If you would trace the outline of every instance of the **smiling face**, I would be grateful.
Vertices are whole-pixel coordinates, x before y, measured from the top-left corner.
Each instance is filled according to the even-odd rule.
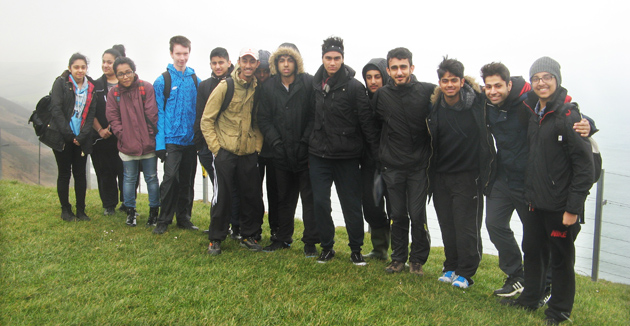
[[[336,51],[330,51],[325,53],[322,59],[324,67],[329,76],[333,76],[340,68],[344,61],[341,53]]]
[[[557,81],[555,77],[551,74],[547,72],[540,72],[531,77],[532,87],[535,93],[540,99],[542,101],[546,102],[555,92],[557,88]]]
[[[213,72],[217,77],[223,77],[228,71],[231,64],[230,60],[217,56],[215,56],[211,58],[211,60],[210,65]]]
[[[246,55],[238,59],[238,63],[240,67],[240,72],[239,77],[246,81],[250,81],[253,77],[256,70],[260,62],[250,55]]]
[[[190,49],[179,44],[176,44],[173,46],[173,50],[170,55],[173,60],[173,64],[177,71],[183,71],[185,70],[188,59],[189,59]]]
[[[405,59],[391,58],[388,63],[388,67],[387,69],[388,73],[396,85],[402,85],[408,83],[410,79],[410,77],[413,72],[414,66],[409,64],[409,59]]]
[[[447,103],[450,105],[459,101],[459,93],[464,84],[464,79],[458,77],[447,71],[439,80],[439,86],[446,99]]]
[[[122,63],[117,66],[116,72],[116,76],[120,84],[125,87],[129,87],[132,83],[134,80],[135,74],[132,70],[129,64],[125,63]]]
[[[485,86],[484,88],[486,96],[490,102],[494,105],[499,106],[503,105],[509,94],[512,86],[512,82],[507,83],[498,75],[493,75],[485,78],[484,82]]]
[[[72,76],[77,83],[81,83],[87,73],[87,62],[81,59],[78,59],[73,62],[72,63],[68,68]]]
[[[115,60],[115,56],[109,53],[105,53],[102,57],[102,68],[103,74],[107,76],[108,77],[112,77],[116,74],[113,70],[113,64]]]

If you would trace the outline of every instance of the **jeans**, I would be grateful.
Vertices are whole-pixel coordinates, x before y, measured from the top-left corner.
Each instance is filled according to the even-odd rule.
[[[126,207],[132,208],[136,208],[136,187],[138,175],[138,168],[140,163],[142,164],[144,177],[149,195],[149,207],[160,207],[160,197],[159,180],[157,174],[157,157],[153,157],[141,160],[137,160],[123,161],[124,173],[123,193],[124,197],[124,203]]]

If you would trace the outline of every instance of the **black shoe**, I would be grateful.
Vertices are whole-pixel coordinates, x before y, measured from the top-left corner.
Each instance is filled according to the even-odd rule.
[[[320,255],[317,260],[318,263],[326,263],[334,258],[335,254],[335,251],[331,249],[330,250],[326,249],[322,249],[322,251]]]
[[[199,230],[199,228],[194,225],[190,220],[186,220],[182,222],[178,222],[177,225],[180,229],[191,230]]]
[[[522,292],[524,288],[523,286],[524,280],[521,276],[508,276],[503,287],[494,291],[494,295],[502,297],[510,297]]]
[[[391,274],[392,273],[396,273],[404,271],[405,265],[402,261],[392,260],[388,266],[385,269],[386,272]]]
[[[63,220],[69,222],[76,221],[77,219],[72,210],[71,206],[67,207],[62,207],[61,218]]]
[[[507,298],[503,298],[498,302],[502,305],[508,306],[529,311],[534,311],[538,308],[537,307],[533,307],[521,304],[517,299]]]
[[[83,208],[77,208],[76,219],[79,221],[89,221],[91,220],[86,214]]]
[[[231,229],[230,231],[230,235],[231,239],[238,241],[242,240],[242,236],[240,234],[238,230]]]
[[[162,234],[166,232],[168,228],[168,225],[166,224],[162,224],[158,223],[157,225],[152,232],[152,233],[157,234]]]
[[[381,252],[373,250],[369,253],[363,256],[364,258],[369,259],[385,260],[389,257],[383,255]]]
[[[310,258],[317,257],[319,254],[315,245],[316,244],[310,244],[306,243],[304,246],[304,253],[306,258]]]
[[[539,308],[544,306],[547,304],[551,297],[551,289],[550,287],[546,287],[543,295],[539,301]]]
[[[262,251],[262,247],[255,239],[251,238],[243,238],[240,243],[241,246],[247,248],[251,251],[255,251],[258,252]]]
[[[119,208],[118,207],[119,211],[126,213],[128,208],[129,207],[125,206],[122,202]]]
[[[214,241],[210,242],[207,253],[210,255],[217,255],[221,254],[221,246],[220,248],[221,242],[219,241]]]
[[[286,249],[290,248],[291,244],[283,241],[279,241],[275,240],[277,241],[273,241],[270,245],[263,248],[263,251],[268,252],[272,252],[277,250]]]
[[[352,252],[350,258],[351,256],[351,260],[355,266],[363,266],[367,265],[367,264],[360,252]]]
[[[126,226],[127,225],[133,227],[137,226],[136,225],[136,212],[135,208],[131,207],[130,206],[127,210]]]
[[[106,216],[111,215],[115,215],[116,212],[115,211],[116,207],[114,206],[110,206],[112,207],[108,207],[104,208],[104,212],[103,215]]]
[[[159,213],[159,207],[150,207],[150,211],[149,216],[147,223],[147,226],[156,226],[157,224],[157,220]]]

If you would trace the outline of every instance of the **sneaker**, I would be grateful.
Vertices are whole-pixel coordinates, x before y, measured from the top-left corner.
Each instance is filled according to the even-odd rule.
[[[221,242],[219,241],[211,241],[208,247],[207,253],[210,255],[217,255],[221,254],[221,248],[220,246]]]
[[[262,251],[262,246],[255,240],[251,238],[242,238],[240,244],[241,246],[247,248],[251,251],[259,252]]]
[[[551,289],[550,287],[546,287],[543,295],[539,301],[539,307],[542,307],[546,305],[550,299],[551,297]]]
[[[423,266],[421,263],[417,262],[412,262],[409,264],[410,268],[410,273],[420,275],[418,276],[423,276],[424,274],[422,267]]]
[[[438,281],[448,283],[452,283],[453,281],[454,271],[448,271],[444,273],[443,274],[442,276],[438,278]]]
[[[282,249],[286,249],[290,248],[291,244],[283,241],[281,241],[275,240],[277,241],[273,241],[270,245],[263,248],[263,251],[267,252],[271,252]]]
[[[76,219],[79,221],[89,221],[91,220],[86,214],[84,210],[85,209],[81,209],[77,208]]]
[[[326,263],[334,258],[335,254],[335,251],[331,249],[330,250],[326,249],[322,249],[322,251],[320,255],[317,260],[318,263]]]
[[[61,218],[63,220],[69,222],[78,220],[76,218],[76,217],[72,211],[72,208],[70,207],[62,207]]]
[[[499,302],[502,305],[512,307],[529,311],[535,311],[537,308],[524,305],[521,303],[516,299],[515,299],[507,297],[501,299]]]
[[[306,258],[310,258],[317,257],[319,254],[315,245],[316,244],[310,244],[306,243],[304,246],[304,253]]]
[[[162,224],[158,223],[157,225],[152,232],[152,233],[157,234],[162,234],[166,232],[168,228],[168,225],[166,224]]]
[[[510,297],[522,292],[524,288],[523,286],[524,280],[521,276],[508,276],[503,287],[494,291],[494,295],[502,297]]]
[[[191,230],[199,230],[199,228],[193,224],[190,220],[186,219],[185,221],[180,222],[178,221],[177,225],[180,229]]]
[[[157,220],[159,213],[159,207],[150,207],[150,211],[146,226],[156,226],[157,224]]]
[[[360,252],[352,252],[350,258],[351,256],[351,260],[355,266],[363,266],[367,265],[367,264]]]
[[[452,282],[452,285],[459,288],[465,289],[469,287],[469,282],[465,277],[461,276],[454,275],[454,278]]]
[[[106,216],[110,215],[114,215],[116,214],[115,210],[117,208],[114,206],[110,207],[108,207],[104,208],[104,212],[103,215]]]
[[[385,271],[388,273],[397,273],[403,271],[405,265],[404,263],[400,261],[392,260],[389,265],[385,268]]]
[[[126,226],[127,225],[133,227],[137,226],[136,225],[136,212],[135,208],[131,207],[130,206],[127,210]]]
[[[234,229],[229,230],[231,239],[238,241],[242,240],[242,237],[239,232],[234,230]]]

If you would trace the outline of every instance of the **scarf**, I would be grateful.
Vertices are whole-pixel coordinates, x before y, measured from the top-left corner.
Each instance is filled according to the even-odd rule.
[[[80,90],[77,84],[72,75],[69,75],[70,79],[73,83],[75,96],[74,112],[70,120],[70,126],[75,136],[79,135],[81,129],[82,115],[84,109],[86,105],[88,94],[88,88],[89,84],[87,81],[86,77],[84,77],[83,84]]]

